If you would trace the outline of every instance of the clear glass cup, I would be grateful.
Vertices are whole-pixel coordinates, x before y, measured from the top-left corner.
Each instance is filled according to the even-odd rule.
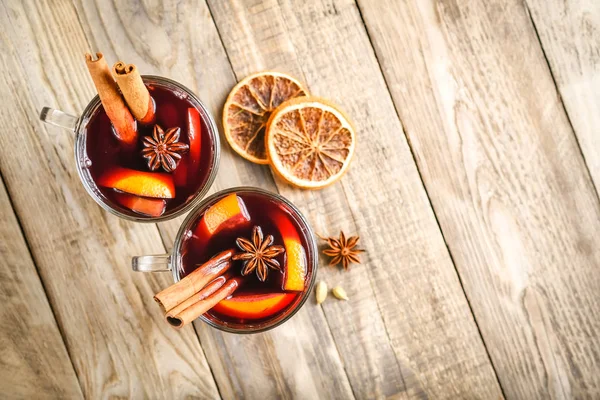
[[[183,261],[182,252],[184,241],[192,235],[192,230],[198,220],[210,206],[229,194],[236,193],[242,193],[259,194],[284,206],[299,226],[306,243],[307,273],[305,289],[285,311],[266,321],[239,323],[226,322],[203,314],[199,319],[216,328],[228,332],[245,334],[262,332],[276,327],[288,320],[298,311],[310,296],[315,283],[318,265],[318,253],[317,244],[314,233],[305,217],[290,201],[279,195],[262,189],[250,187],[235,187],[218,192],[205,199],[188,215],[178,231],[171,254],[138,256],[132,258],[132,270],[142,272],[161,272],[168,271],[172,273],[174,282],[179,282],[183,269]]]
[[[167,211],[159,217],[149,217],[128,212],[105,197],[93,179],[90,172],[91,161],[87,154],[86,145],[87,125],[98,110],[101,105],[100,99],[97,95],[93,98],[79,117],[73,116],[56,109],[45,107],[40,111],[40,120],[46,123],[57,126],[75,133],[75,160],[78,173],[84,187],[90,196],[103,208],[109,212],[121,218],[138,222],[156,222],[168,220],[183,214],[199,204],[203,196],[207,193],[215,179],[218,169],[220,157],[220,138],[214,119],[204,104],[191,90],[179,83],[164,77],[145,75],[142,77],[145,84],[161,87],[169,90],[180,96],[184,96],[198,111],[208,130],[213,157],[210,167],[207,180],[186,202],[175,208]]]

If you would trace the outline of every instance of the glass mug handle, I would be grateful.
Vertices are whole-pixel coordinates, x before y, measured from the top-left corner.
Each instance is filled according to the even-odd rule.
[[[171,271],[171,257],[168,253],[163,255],[156,255],[136,256],[132,258],[132,267],[133,271],[142,272],[152,272]]]
[[[74,132],[79,118],[61,111],[48,107],[43,107],[41,111],[39,116],[40,120],[46,123],[60,127]]]

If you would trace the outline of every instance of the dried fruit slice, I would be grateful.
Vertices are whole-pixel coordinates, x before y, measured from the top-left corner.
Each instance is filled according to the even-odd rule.
[[[303,97],[289,100],[279,106],[272,114],[268,122],[266,134],[266,148],[270,163],[277,174],[292,185],[307,189],[317,189],[325,187],[335,182],[347,171],[355,150],[355,129],[349,120],[341,110],[327,100],[314,97]]]
[[[146,172],[120,167],[113,167],[102,174],[97,181],[98,186],[113,188],[125,192],[145,197],[164,198],[175,198],[175,188],[172,176],[166,173]]]
[[[197,236],[207,238],[221,230],[231,228],[241,224],[247,223],[250,219],[247,209],[242,199],[234,193],[223,198],[213,205],[206,211],[197,227],[195,232]]]
[[[157,217],[161,216],[164,213],[166,205],[166,201],[161,199],[145,198],[125,193],[114,192],[114,197],[117,202],[123,206],[133,211],[146,216]]]
[[[282,310],[294,300],[297,294],[293,293],[270,293],[266,294],[251,294],[235,295],[229,299],[223,300],[213,307],[212,310],[219,313],[233,318],[250,319],[260,319],[269,317]]]
[[[233,88],[228,97],[223,110],[223,123],[226,139],[234,150],[243,157],[252,162],[260,164],[268,164],[268,159],[265,151],[264,138],[267,122],[273,110],[285,101],[296,97],[309,95],[308,93],[297,80],[285,74],[274,72],[261,72],[247,77],[241,81]]]

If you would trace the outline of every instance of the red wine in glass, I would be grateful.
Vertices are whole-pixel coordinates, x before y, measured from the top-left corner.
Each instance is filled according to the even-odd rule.
[[[177,213],[191,201],[208,185],[215,166],[215,151],[214,138],[211,134],[209,123],[202,118],[203,114],[190,98],[182,93],[177,87],[166,84],[153,83],[146,85],[154,101],[156,116],[154,123],[147,125],[137,123],[138,143],[134,149],[128,149],[122,146],[113,133],[113,127],[102,106],[99,106],[90,118],[85,128],[87,158],[90,175],[107,203],[113,208],[124,214],[135,217],[140,220],[164,217]],[[177,160],[177,166],[173,171],[151,170],[146,159],[142,155],[144,137],[152,137],[156,124],[166,131],[172,128],[179,128],[179,142],[186,144],[189,148]]]

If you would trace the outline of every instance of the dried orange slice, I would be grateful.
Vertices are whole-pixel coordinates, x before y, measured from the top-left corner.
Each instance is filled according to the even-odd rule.
[[[352,124],[342,111],[327,100],[315,97],[303,97],[289,100],[282,104],[273,112],[268,122],[266,136],[266,148],[271,165],[278,175],[288,182],[296,186],[307,189],[317,189],[325,187],[335,182],[347,171],[355,150],[355,130]]]
[[[224,106],[223,115],[223,125],[226,138],[232,148],[240,155],[250,161],[259,164],[268,164],[268,159],[265,152],[264,137],[266,125],[272,111],[283,102],[289,99],[301,96],[306,96],[308,93],[298,81],[287,75],[275,72],[261,72],[247,77],[238,83],[231,91]]]

